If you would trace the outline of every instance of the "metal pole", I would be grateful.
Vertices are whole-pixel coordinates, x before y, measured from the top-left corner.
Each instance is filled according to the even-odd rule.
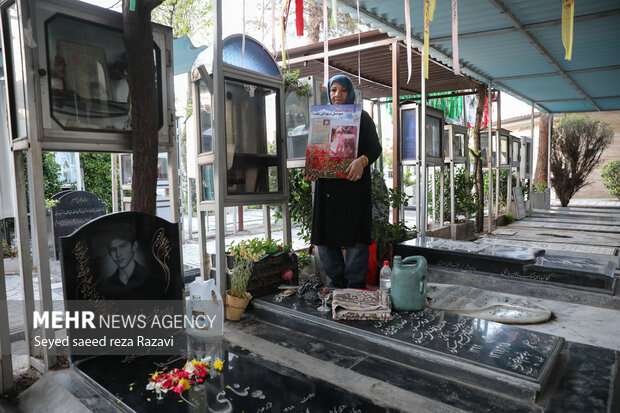
[[[391,45],[392,51],[392,99],[393,111],[392,115],[393,127],[393,188],[402,189],[402,172],[400,144],[400,126],[399,81],[399,51],[398,40],[395,39]],[[398,208],[393,209],[393,223],[395,224],[400,221],[400,212]]]
[[[553,116],[554,115],[550,114],[550,118],[548,123],[547,132],[548,130],[547,143],[547,187],[550,188],[550,177],[551,173],[550,171],[551,145],[551,133],[553,122]],[[534,109],[532,105],[532,135],[534,130]],[[540,135],[540,115],[539,117],[539,137]]]
[[[9,309],[7,303],[7,298],[4,265],[4,260],[0,258],[0,392],[7,395],[12,389],[14,384],[10,333],[9,318]],[[0,239],[3,239],[4,231],[0,226]]]
[[[489,156],[488,169],[489,173],[488,180],[488,230],[489,235],[492,231],[493,211],[493,157],[492,144],[493,140],[492,127],[492,82],[489,82],[487,95],[488,103],[488,138],[489,136],[488,144]]]
[[[424,239],[426,234],[427,218],[427,179],[426,156],[426,83],[424,75],[424,60],[422,57],[421,62],[421,100],[420,104],[421,108],[419,121],[418,122],[420,126],[420,157],[421,179],[420,198],[418,202],[419,203],[421,222],[418,224],[420,236]]]
[[[213,59],[214,113],[213,122],[215,162],[214,180],[215,184],[215,189],[216,253],[217,259],[216,282],[222,295],[224,295],[227,288],[225,233],[226,220],[224,204],[224,197],[226,189],[226,154],[225,131],[225,97],[222,52],[222,0],[215,0],[213,4],[215,18],[214,25],[214,41],[213,46],[214,50]]]
[[[440,211],[439,215],[440,219],[440,226],[444,226],[444,194],[445,190],[444,186],[445,174],[445,170],[444,165],[443,163],[440,167]]]
[[[531,138],[530,145],[530,150],[528,155],[530,160],[529,171],[530,180],[529,178],[528,198],[528,202],[529,206],[528,212],[531,213],[532,207],[532,194],[533,190],[534,170],[533,162],[534,144],[534,102],[532,102],[531,109],[531,121],[530,134]]]
[[[382,119],[381,121],[382,115],[381,117],[382,109],[382,105],[378,105],[377,122],[377,131],[380,143],[381,143],[383,147],[382,139]],[[382,174],[383,172],[383,153],[382,153],[379,158],[379,169]]]
[[[112,180],[112,212],[119,212],[118,179],[118,154],[111,154],[111,166],[112,172],[111,170]]]

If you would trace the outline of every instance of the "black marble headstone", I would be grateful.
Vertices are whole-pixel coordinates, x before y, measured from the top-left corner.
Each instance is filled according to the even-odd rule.
[[[57,199],[58,203],[52,207],[52,222],[56,255],[56,259],[59,259],[59,255],[60,237],[66,236],[72,233],[84,224],[107,213],[107,206],[95,195],[86,191],[64,191],[55,195],[52,199]]]
[[[527,214],[525,204],[522,188],[520,187],[514,187],[513,190],[514,197],[516,209],[516,219],[519,220],[526,218]]]
[[[61,263],[65,300],[99,300],[103,299],[118,300],[181,300],[184,281],[180,263],[180,248],[178,226],[161,218],[137,212],[122,212],[103,216],[84,225],[70,236],[61,238]],[[132,272],[127,281],[123,272]]]

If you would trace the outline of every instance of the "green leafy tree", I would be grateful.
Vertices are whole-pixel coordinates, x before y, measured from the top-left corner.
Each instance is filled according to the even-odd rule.
[[[587,179],[589,175],[598,164],[604,150],[611,144],[613,137],[613,129],[607,122],[578,115],[571,115],[563,118],[559,121],[553,131],[551,145],[551,153],[550,170],[552,174],[550,182],[563,207],[568,206],[569,201],[577,191],[590,183]]]
[[[111,158],[109,154],[97,153],[80,153],[80,159],[84,173],[84,184],[85,190],[90,192],[99,197],[102,201],[106,203],[108,212],[111,212],[113,204],[112,199],[112,189],[110,183],[112,181],[111,168]]]
[[[610,195],[618,197],[620,200],[620,160],[617,160],[606,163],[602,169],[601,174],[603,181],[604,186],[608,189]]]
[[[152,12],[152,21],[173,27],[173,36],[177,38],[184,35],[191,37],[201,33],[207,33],[211,27],[212,23],[213,4],[212,0],[165,0],[157,7]]]
[[[62,190],[62,181],[60,180],[61,172],[61,167],[55,160],[54,154],[50,152],[43,152],[43,167],[44,189],[44,197],[48,199]]]

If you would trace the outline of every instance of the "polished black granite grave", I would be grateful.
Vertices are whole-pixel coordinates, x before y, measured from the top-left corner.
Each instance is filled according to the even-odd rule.
[[[438,238],[426,237],[406,241],[395,246],[395,255],[407,256],[418,255],[424,256],[429,264],[469,271],[483,272],[532,281],[553,283],[572,288],[585,288],[608,293],[614,291],[615,286],[614,265],[611,261],[602,259],[582,257],[573,257],[568,254],[554,253],[547,253],[542,249],[530,248],[500,244],[477,243],[464,241],[456,241]]]
[[[98,357],[77,362],[73,366],[105,394],[120,409],[130,412],[184,412],[199,413],[206,412],[329,412],[394,412],[398,410],[378,406],[362,396],[350,393],[323,381],[309,377],[296,371],[265,360],[258,355],[225,342],[222,352],[225,362],[223,371],[210,376],[204,383],[193,387],[183,393],[183,398],[170,391],[159,401],[155,393],[145,389],[150,375],[164,366],[168,368],[183,367],[185,359],[174,359],[152,356],[129,358],[111,357]]]
[[[493,322],[430,309],[415,312],[409,311],[396,312],[393,320],[387,322],[367,321],[350,322],[333,320],[330,313],[326,314],[317,311],[315,306],[295,297],[284,297],[273,295],[254,300],[252,312],[257,318],[319,337],[329,335],[332,342],[344,345],[354,342],[366,351],[418,369],[430,371],[443,376],[448,380],[467,383],[473,381],[483,387],[493,388],[504,394],[533,402],[543,389],[557,361],[558,353],[564,342],[563,338],[535,332]]]

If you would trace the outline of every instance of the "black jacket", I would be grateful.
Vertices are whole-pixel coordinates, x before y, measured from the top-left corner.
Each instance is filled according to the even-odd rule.
[[[371,244],[371,222],[372,218],[370,165],[380,156],[382,148],[379,141],[374,122],[367,112],[362,111],[357,156],[365,155],[369,161],[369,165],[364,168],[362,178],[357,181],[349,181],[345,179],[329,179],[321,178],[316,181],[314,200],[311,242],[316,245],[325,245],[334,247],[351,246],[358,242]]]

